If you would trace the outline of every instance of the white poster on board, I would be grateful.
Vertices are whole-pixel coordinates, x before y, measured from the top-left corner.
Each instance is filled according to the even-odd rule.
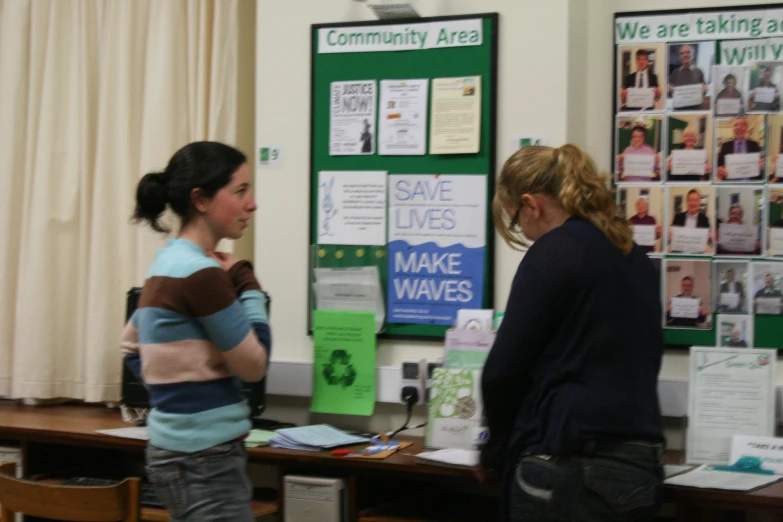
[[[330,155],[363,155],[374,154],[375,150],[376,132],[375,126],[376,116],[376,93],[377,89],[375,80],[363,81],[331,82],[330,121],[330,139],[329,151]]]
[[[428,84],[428,79],[415,79],[413,80],[381,80],[381,88],[379,130],[379,155],[424,155],[426,151],[426,135]]]
[[[387,171],[320,171],[318,178],[318,244],[356,245],[381,246],[386,245],[386,203]]]
[[[483,286],[486,250],[487,175],[389,175],[389,255],[387,316],[390,323],[404,323],[453,325],[459,308],[474,309],[483,308]]]

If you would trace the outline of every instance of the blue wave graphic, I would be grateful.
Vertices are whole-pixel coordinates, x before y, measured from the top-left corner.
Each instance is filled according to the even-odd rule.
[[[460,308],[476,309],[482,307],[485,247],[467,248],[462,243],[440,248],[433,242],[413,246],[404,241],[396,240],[388,244],[389,264],[387,298],[388,321],[394,323],[453,325]]]

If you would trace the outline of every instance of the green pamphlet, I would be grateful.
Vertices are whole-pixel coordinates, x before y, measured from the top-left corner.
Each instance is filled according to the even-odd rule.
[[[317,310],[313,312],[313,331],[314,353],[313,376],[313,393],[310,411],[320,413],[360,415],[369,416],[373,414],[376,400],[376,341],[374,312],[365,312]]]
[[[429,405],[428,420],[425,443],[426,447],[443,448],[456,448],[470,450],[476,449],[482,432],[483,404],[480,391],[481,381],[481,371],[437,368],[433,372],[433,383]]]

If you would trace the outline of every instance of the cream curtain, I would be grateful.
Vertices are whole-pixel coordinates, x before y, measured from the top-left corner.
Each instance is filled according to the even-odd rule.
[[[163,238],[129,223],[136,183],[146,171],[162,169],[173,152],[187,142],[206,139],[235,143],[237,106],[237,0],[0,0],[0,396],[42,399],[64,397],[96,402],[118,400],[121,362],[117,344],[124,317],[126,290],[141,283],[145,272]]]

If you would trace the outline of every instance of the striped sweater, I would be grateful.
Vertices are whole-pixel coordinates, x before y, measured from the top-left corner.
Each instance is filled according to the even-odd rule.
[[[149,393],[151,410],[148,419],[150,444],[168,450],[189,453],[199,451],[240,437],[250,431],[249,409],[241,393],[240,380],[250,382],[262,379],[266,371],[270,334],[263,294],[248,261],[238,262],[227,272],[201,248],[188,240],[176,239],[159,251],[148,273],[136,310],[124,329],[120,345],[131,368],[141,360],[141,375]]]

